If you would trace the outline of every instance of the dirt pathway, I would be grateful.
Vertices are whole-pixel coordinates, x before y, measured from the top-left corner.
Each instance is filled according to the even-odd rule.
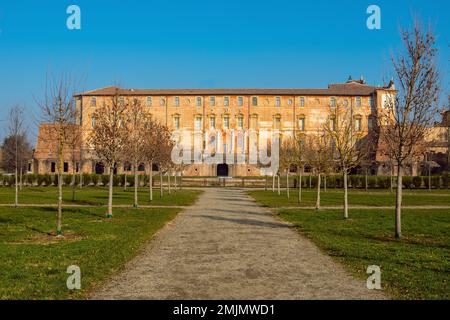
[[[158,233],[140,255],[128,264],[123,272],[117,275],[92,295],[92,299],[373,299],[386,298],[382,292],[366,289],[365,281],[357,280],[346,272],[329,257],[321,253],[314,244],[300,235],[288,224],[279,221],[266,209],[259,206],[248,197],[244,191],[228,189],[205,189],[198,202],[180,213],[175,220]]]

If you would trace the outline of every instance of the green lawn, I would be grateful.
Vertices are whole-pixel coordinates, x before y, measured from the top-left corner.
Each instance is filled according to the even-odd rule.
[[[159,192],[159,188],[153,188],[153,201],[149,203],[148,196],[148,188],[139,188],[138,194],[139,204],[146,205],[162,205],[187,206],[192,204],[197,198],[201,191],[188,189],[176,190],[172,190],[171,195],[164,189],[164,195],[161,199]],[[108,187],[86,187],[76,190],[76,200],[72,202],[72,191],[70,187],[63,188],[63,199],[64,203],[69,204],[106,205],[108,201]],[[57,202],[57,187],[26,187],[20,192],[19,199],[19,203],[26,204],[52,204]],[[134,197],[134,188],[128,188],[125,192],[122,187],[114,188],[113,205],[132,205]],[[0,189],[0,204],[10,204],[14,203],[14,188],[4,187]]]
[[[342,210],[325,210],[319,211],[303,209],[279,209],[279,213],[281,218],[295,224],[302,234],[307,236],[328,254],[342,263],[352,272],[362,279],[367,279],[366,268],[370,265],[377,265],[381,267],[381,280],[382,288],[394,298],[407,299],[450,299],[450,210],[438,210],[434,209],[420,210],[404,210],[402,215],[403,237],[400,241],[393,238],[394,226],[394,214],[392,210],[381,210],[377,209],[363,210],[350,210],[350,220],[342,220]]]
[[[138,253],[143,246],[165,223],[174,218],[180,210],[175,208],[129,209],[114,209],[114,219],[106,219],[104,208],[65,208],[63,216],[63,232],[66,238],[58,241],[52,234],[55,226],[55,210],[51,208],[0,208],[0,299],[85,299],[89,292],[114,273],[122,269],[125,263]],[[69,275],[65,271],[69,265],[78,265],[81,269],[81,290],[69,291],[66,286],[66,280]]]
[[[307,207],[314,206],[316,201],[316,189],[302,189],[302,202],[298,205],[297,189],[290,189],[290,199],[287,198],[285,190],[282,190],[282,194],[278,195],[276,191],[266,190],[250,190],[246,192],[263,205],[269,207],[289,207],[294,206]],[[450,206],[450,190],[404,190],[403,197],[403,204],[419,206],[424,205],[431,205]],[[395,194],[385,190],[370,190],[367,192],[363,190],[357,190],[349,189],[349,205],[377,206],[391,206],[395,205]],[[340,189],[328,189],[325,193],[322,189],[321,196],[321,205],[326,206],[330,206],[341,205],[343,201],[343,191]]]

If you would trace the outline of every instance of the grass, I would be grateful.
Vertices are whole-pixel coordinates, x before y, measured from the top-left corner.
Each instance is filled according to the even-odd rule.
[[[394,214],[392,210],[371,209],[367,210],[350,210],[350,220],[342,220],[342,210],[324,210],[317,212],[313,210],[299,209],[278,209],[281,218],[294,224],[300,231],[314,242],[328,254],[339,261],[358,277],[362,279],[367,279],[366,268],[370,265],[377,265],[381,267],[381,280],[382,288],[395,299],[450,299],[450,214],[448,210],[429,209],[425,210],[404,210],[402,215],[403,235],[401,240],[393,239],[394,223]]]
[[[139,188],[138,193],[139,204],[144,205],[158,205],[163,206],[167,205],[180,206],[187,206],[194,203],[201,191],[188,189],[176,190],[172,190],[171,195],[164,189],[164,195],[161,199],[159,192],[159,188],[153,188],[153,202],[148,201],[148,188]],[[108,201],[108,187],[86,187],[76,190],[76,200],[72,202],[72,191],[70,187],[65,187],[63,190],[63,203],[68,204],[93,205],[106,205]],[[57,187],[25,187],[19,194],[19,204],[52,204],[57,202]],[[114,187],[113,205],[132,205],[134,200],[134,189],[129,187],[125,192],[122,187]],[[14,188],[4,187],[0,189],[0,204],[14,204]]]
[[[84,207],[65,209],[63,216],[63,231],[65,238],[59,241],[52,235],[55,225],[55,210],[51,208],[0,208],[0,299],[80,299],[87,298],[89,292],[113,274],[122,269],[125,263],[135,256],[147,241],[166,223],[175,217],[180,210],[176,208],[128,209],[114,209],[114,219],[105,219],[105,210],[101,208]],[[66,270],[69,265],[78,265],[81,269],[81,290],[68,290],[66,286],[67,275]]]
[[[311,207],[315,205],[316,199],[316,189],[302,189],[302,201],[299,205],[297,195],[297,189],[291,189],[290,198],[286,198],[286,191],[282,190],[281,196],[270,190],[250,190],[246,192],[253,197],[264,206],[271,207]],[[450,190],[404,190],[403,195],[403,205],[408,206],[421,206],[430,205],[450,206]],[[386,190],[369,190],[369,191],[349,189],[349,205],[375,206],[395,206],[395,193],[391,193]],[[321,206],[331,206],[342,205],[343,199],[343,191],[340,189],[329,189],[325,192],[321,190]]]

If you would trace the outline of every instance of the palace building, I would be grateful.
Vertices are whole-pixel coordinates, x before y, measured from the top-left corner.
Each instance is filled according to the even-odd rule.
[[[367,133],[376,125],[376,115],[381,109],[387,96],[395,91],[392,81],[388,86],[368,86],[363,79],[355,80],[349,79],[346,83],[330,84],[327,88],[309,89],[294,88],[286,89],[126,89],[114,87],[108,87],[81,93],[74,96],[80,117],[78,129],[81,133],[81,140],[79,148],[74,148],[72,154],[68,151],[64,171],[71,173],[81,170],[87,173],[103,173],[103,166],[86,146],[86,140],[95,123],[93,116],[94,110],[104,103],[108,103],[113,95],[140,100],[154,120],[166,125],[173,131],[194,132],[203,133],[216,129],[222,132],[234,132],[251,129],[256,131],[276,129],[283,135],[290,135],[294,132],[316,132],[329,115],[329,107],[335,105],[350,106],[355,110],[353,115],[355,130]],[[247,163],[235,164],[228,164],[224,163],[212,164],[194,164],[187,166],[183,174],[189,176],[214,176],[218,175],[239,176],[252,176],[261,175],[261,169],[256,165]],[[33,171],[37,173],[47,173],[54,172],[56,157],[50,146],[50,139],[46,138],[48,127],[42,124],[33,161]],[[233,148],[236,144],[232,142],[230,150],[222,140],[218,145],[218,153],[234,152]],[[127,172],[130,168],[126,165],[122,165],[117,168],[118,173]],[[71,161],[71,155],[75,153],[80,156],[78,161]],[[249,145],[244,145],[244,153],[248,154]],[[146,170],[145,166],[140,166],[142,171]]]

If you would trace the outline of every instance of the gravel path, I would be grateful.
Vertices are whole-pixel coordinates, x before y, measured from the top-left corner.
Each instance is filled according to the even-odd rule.
[[[241,190],[219,189],[206,189],[196,204],[186,209],[164,228],[155,237],[138,257],[128,263],[124,271],[115,276],[102,288],[93,293],[92,299],[382,299],[387,297],[382,292],[367,289],[364,281],[356,280],[329,257],[320,252],[318,248],[289,225],[276,219],[268,210],[259,206]]]

